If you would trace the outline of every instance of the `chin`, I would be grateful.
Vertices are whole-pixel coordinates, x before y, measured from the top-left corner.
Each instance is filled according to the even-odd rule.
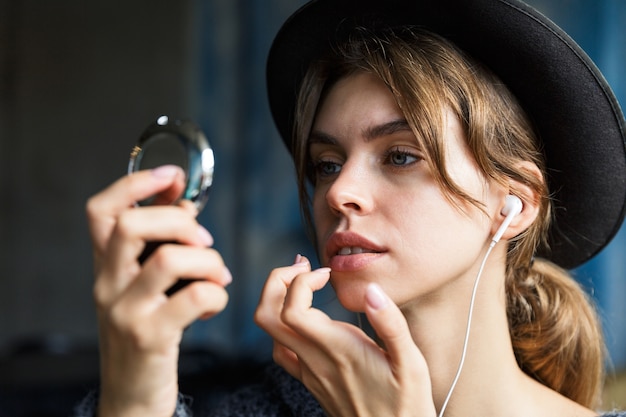
[[[367,284],[366,282],[344,282],[346,281],[336,282],[331,279],[331,283],[338,299],[342,306],[349,311],[357,313],[363,312],[365,308],[365,292]]]

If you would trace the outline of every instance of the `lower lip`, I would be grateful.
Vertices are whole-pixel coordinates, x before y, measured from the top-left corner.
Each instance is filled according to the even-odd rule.
[[[336,255],[330,258],[328,266],[335,272],[352,272],[361,270],[367,267],[367,266],[381,257],[384,253],[360,253],[362,254],[344,255]]]

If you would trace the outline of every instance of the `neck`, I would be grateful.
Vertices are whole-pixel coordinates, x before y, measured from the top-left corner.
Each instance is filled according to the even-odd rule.
[[[445,417],[462,416],[469,414],[485,416],[538,416],[559,415],[587,416],[594,415],[591,411],[567,399],[524,374],[516,363],[509,332],[504,283],[506,249],[503,245],[494,249],[486,263],[477,287],[465,360],[458,380],[445,410]],[[431,378],[433,397],[436,409],[440,412],[459,369],[465,340],[472,292],[480,265],[478,265],[473,276],[455,281],[437,294],[432,294],[402,308],[410,328],[414,340],[424,356],[428,365]]]
[[[504,287],[504,251],[499,248],[495,249],[487,260],[477,287],[463,367],[446,410],[446,416],[456,415],[455,410],[476,410],[480,404],[494,404],[494,398],[508,398],[504,391],[512,389],[519,379],[526,379],[516,363],[509,334]],[[432,294],[403,309],[416,343],[424,355],[430,370],[435,405],[440,411],[451,388],[461,362],[469,316],[471,298],[482,259],[465,279],[457,280],[442,290],[440,294]]]

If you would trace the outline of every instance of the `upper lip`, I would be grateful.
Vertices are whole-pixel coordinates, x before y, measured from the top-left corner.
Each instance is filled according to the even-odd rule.
[[[332,234],[326,243],[325,248],[325,252],[328,258],[338,255],[340,250],[343,248],[359,248],[368,252],[375,252],[377,253],[385,251],[385,249],[364,237],[354,232],[336,232]]]

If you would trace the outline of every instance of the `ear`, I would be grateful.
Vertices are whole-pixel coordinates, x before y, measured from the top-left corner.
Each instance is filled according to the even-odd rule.
[[[502,239],[509,240],[522,233],[530,227],[536,219],[539,213],[540,205],[540,196],[531,188],[527,185],[515,180],[510,179],[508,193],[518,196],[522,202],[522,209],[520,213],[512,219],[508,227],[502,235]],[[540,170],[535,164],[528,161],[522,161],[518,168],[525,171],[541,180],[543,178]],[[493,223],[492,228],[492,235],[495,234],[506,217],[502,212],[506,202],[504,196],[501,201],[500,210]]]

